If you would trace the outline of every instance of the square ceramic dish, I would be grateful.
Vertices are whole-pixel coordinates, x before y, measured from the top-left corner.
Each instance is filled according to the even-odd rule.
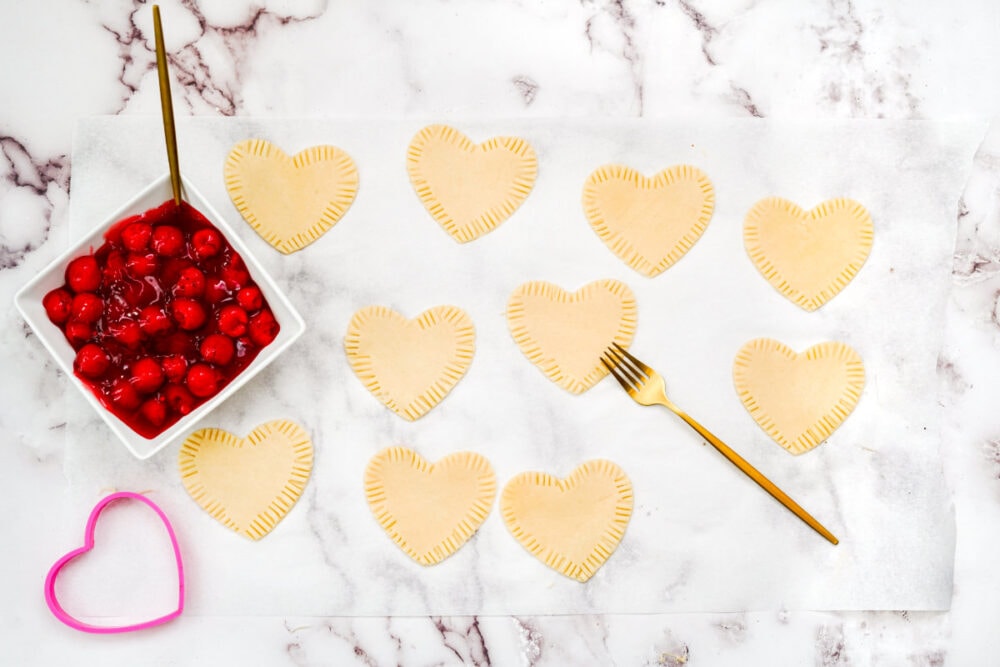
[[[217,394],[154,438],[143,437],[101,404],[91,390],[72,372],[75,353],[61,329],[49,320],[42,303],[45,294],[63,284],[66,267],[72,259],[103,245],[105,232],[120,219],[152,209],[173,197],[168,173],[155,181],[96,227],[21,289],[15,297],[16,306],[29,325],[69,378],[133,455],[140,459],[148,458],[186,433],[197,423],[286,350],[305,330],[304,321],[285,295],[246,246],[208,202],[187,181],[182,179],[183,198],[217,227],[243,259],[251,276],[259,286],[281,328],[278,336],[260,352],[248,366]]]

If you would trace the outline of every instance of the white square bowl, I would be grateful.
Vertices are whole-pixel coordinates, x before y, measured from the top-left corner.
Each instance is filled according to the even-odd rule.
[[[126,217],[144,212],[173,197],[168,173],[151,184],[94,229],[23,287],[15,296],[16,306],[29,325],[69,378],[133,455],[140,459],[147,459],[185,433],[287,349],[306,330],[304,321],[285,295],[240,239],[205,199],[186,180],[182,179],[183,198],[216,226],[243,259],[252,277],[260,288],[280,326],[279,334],[270,344],[263,348],[249,365],[217,394],[154,438],[146,438],[137,433],[101,404],[89,387],[76,377],[73,370],[75,352],[61,329],[49,320],[42,303],[44,295],[63,284],[65,271],[70,260],[82,254],[87,254],[104,244],[104,234],[113,224]]]

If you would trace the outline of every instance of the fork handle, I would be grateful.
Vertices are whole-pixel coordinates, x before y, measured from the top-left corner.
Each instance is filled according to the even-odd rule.
[[[764,475],[722,441],[668,399],[664,399],[661,403],[672,411],[709,442],[712,446],[773,497],[831,543],[837,545],[840,541],[818,521]]]

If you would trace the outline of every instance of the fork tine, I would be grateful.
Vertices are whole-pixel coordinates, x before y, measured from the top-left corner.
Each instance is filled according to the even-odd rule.
[[[630,387],[630,391],[639,389],[645,381],[645,377],[630,365],[610,347],[604,353],[602,357],[602,362],[617,375],[615,376],[626,381]]]
[[[653,369],[646,365],[629,353],[626,349],[616,342],[612,342],[612,346],[622,355],[634,364],[647,375],[651,375],[653,373]]]
[[[606,360],[603,354],[600,359],[602,364],[604,365],[615,378],[625,391],[629,392],[633,391],[632,385],[628,382],[624,376],[620,374],[616,367],[612,365]]]
[[[621,370],[630,376],[635,384],[641,384],[645,382],[650,373],[637,366],[632,364],[618,349],[611,347],[606,352],[614,361],[616,366]]]

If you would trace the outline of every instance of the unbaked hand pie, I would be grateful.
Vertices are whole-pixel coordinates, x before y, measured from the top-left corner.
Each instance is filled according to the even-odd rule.
[[[630,480],[619,466],[607,460],[591,460],[583,463],[563,480],[542,472],[528,472],[517,475],[507,483],[501,495],[500,508],[506,526],[518,542],[543,563],[569,577],[585,583],[603,565],[617,547],[623,536],[633,510],[633,494]]]
[[[369,461],[364,478],[366,498],[376,519],[394,542],[409,556],[422,565],[433,565],[453,554],[476,532],[490,511],[496,492],[496,480],[492,466],[485,458],[473,452],[465,451],[449,455],[431,464],[410,448],[392,447],[378,453]]]
[[[244,439],[220,429],[210,428],[195,431],[183,444],[179,452],[178,461],[182,482],[193,499],[214,518],[227,527],[255,541],[269,533],[297,502],[309,478],[313,462],[313,449],[310,437],[299,425],[287,420],[276,420],[258,426]]]
[[[464,375],[473,357],[475,333],[472,321],[464,310],[454,306],[438,306],[427,310],[412,320],[385,306],[368,306],[356,312],[350,321],[345,339],[345,351],[352,369],[372,394],[391,410],[405,419],[412,421],[426,414],[446,396]]]
[[[537,158],[531,145],[521,137],[495,137],[476,145],[456,129],[443,125],[432,125],[419,130],[408,148],[407,167],[412,185],[426,209],[451,237],[462,243],[474,240],[491,231],[508,218],[524,201],[532,190],[537,172]]]
[[[637,309],[634,295],[628,285],[612,279],[604,279],[590,283],[571,294],[555,284],[542,281],[529,282],[519,286],[508,299],[507,312],[508,326],[515,341],[525,356],[554,382],[568,391],[578,394],[588,390],[608,373],[599,357],[614,341],[626,349],[630,344],[636,327]]]
[[[761,273],[781,294],[807,311],[816,310],[839,293],[857,274],[869,255],[873,240],[874,228],[868,212],[860,203],[847,199],[828,200],[808,211],[785,199],[774,197],[758,201],[747,215],[744,225],[744,243],[750,258]]]
[[[610,250],[632,268],[649,277],[655,276],[674,264],[696,243],[707,227],[714,209],[714,189],[707,176],[696,167],[685,165],[672,166],[649,178],[629,167],[620,165],[604,165],[590,174],[583,188],[583,208],[590,225]]]
[[[232,201],[243,217],[264,240],[285,254],[301,249],[319,238],[339,221],[353,202],[358,188],[358,174],[352,158],[340,148],[327,145],[312,146],[290,157],[279,148],[263,139],[251,139],[236,144],[231,150],[224,164],[225,185]]]
[[[801,454],[817,446],[839,427],[856,406],[865,383],[864,366],[858,353],[846,344],[838,342],[826,342],[815,345],[799,354],[776,340],[761,338],[752,340],[739,349],[733,368],[735,386],[741,400],[755,421],[780,445],[793,454]]]

